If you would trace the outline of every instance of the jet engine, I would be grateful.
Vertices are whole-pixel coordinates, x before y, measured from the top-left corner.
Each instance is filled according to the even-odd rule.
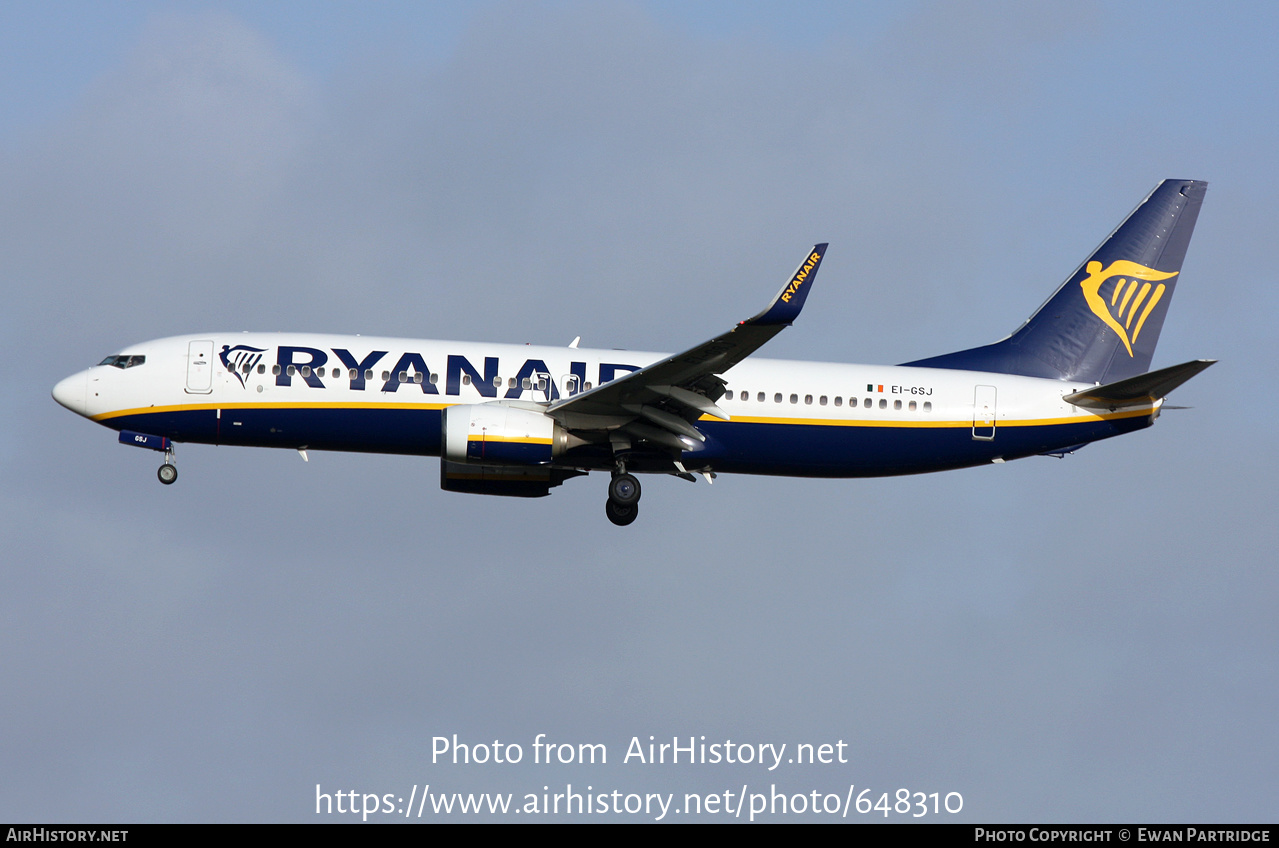
[[[539,409],[526,409],[502,403],[454,405],[445,409],[442,418],[441,488],[448,491],[523,497],[542,497],[566,479],[584,473],[571,469],[550,468],[550,463],[572,446],[583,443]]]
[[[443,415],[442,458],[457,463],[475,463],[487,465],[509,465],[526,466],[547,464],[568,448],[568,434],[557,422],[539,410],[524,409],[501,403],[457,405],[446,408]]]

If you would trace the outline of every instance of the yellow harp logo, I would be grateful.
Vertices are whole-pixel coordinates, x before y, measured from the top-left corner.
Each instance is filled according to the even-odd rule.
[[[1088,261],[1086,268],[1088,275],[1080,284],[1086,301],[1093,312],[1120,337],[1131,358],[1133,354],[1132,346],[1136,341],[1147,318],[1165,293],[1166,287],[1162,282],[1152,288],[1152,283],[1174,277],[1179,272],[1163,272],[1126,260],[1117,260],[1104,269],[1099,261]],[[1119,277],[1110,291],[1108,301],[1100,292],[1102,285],[1114,277]]]

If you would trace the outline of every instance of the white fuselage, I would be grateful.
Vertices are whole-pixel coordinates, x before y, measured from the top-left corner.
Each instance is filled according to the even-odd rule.
[[[94,366],[59,383],[53,395],[61,404],[112,429],[152,434],[181,442],[439,455],[441,410],[457,404],[503,403],[536,404],[571,396],[665,358],[665,353],[312,334],[215,333],[168,338],[127,347],[111,364]],[[1058,451],[1150,425],[1160,404],[1110,413],[1086,410],[1061,399],[1090,385],[986,372],[777,360],[750,357],[722,375],[728,391],[715,402],[731,420],[702,416],[696,423],[707,441],[684,453],[683,462],[689,469],[805,476],[870,476],[938,470]],[[589,452],[563,461],[574,468],[610,467]]]

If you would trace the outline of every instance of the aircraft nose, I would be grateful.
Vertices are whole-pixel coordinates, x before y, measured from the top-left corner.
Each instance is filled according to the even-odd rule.
[[[52,395],[55,401],[64,407],[80,415],[87,415],[86,397],[87,391],[87,372],[81,372],[62,380],[56,384],[52,391]]]

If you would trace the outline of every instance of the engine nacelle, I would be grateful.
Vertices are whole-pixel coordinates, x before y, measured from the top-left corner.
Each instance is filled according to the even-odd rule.
[[[471,404],[447,407],[443,413],[442,460],[447,462],[499,466],[537,466],[547,464],[564,452],[568,444],[568,435],[554,420],[539,410],[524,409],[500,403]]]
[[[586,473],[573,469],[558,469],[547,466],[490,466],[471,463],[456,463],[441,459],[441,488],[446,491],[513,497],[542,497],[550,494],[550,489],[559,485],[566,479]]]
[[[519,497],[542,497],[566,479],[586,473],[572,468],[553,468],[550,463],[569,448],[583,444],[582,440],[567,433],[558,423],[538,409],[527,409],[499,403],[450,406],[445,409],[442,418],[441,488],[447,491]]]

